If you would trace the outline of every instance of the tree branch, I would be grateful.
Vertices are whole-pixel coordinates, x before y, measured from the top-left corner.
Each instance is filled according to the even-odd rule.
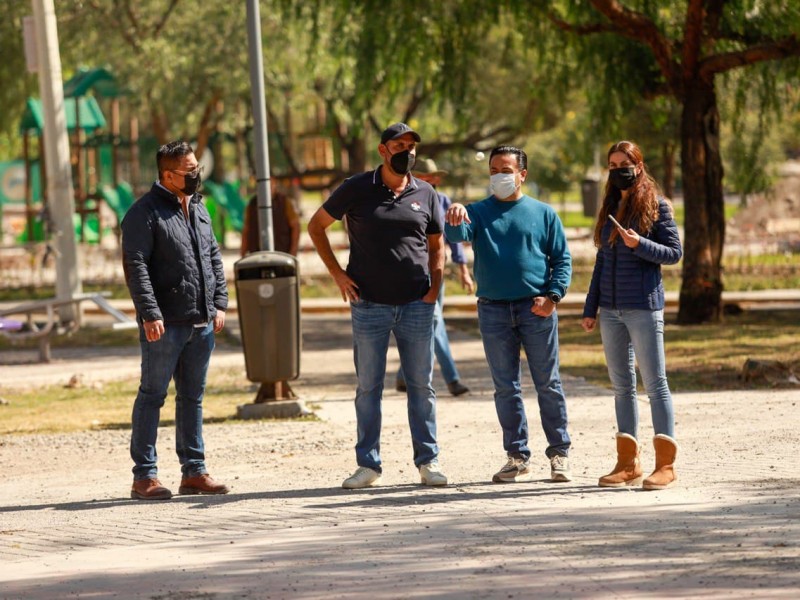
[[[165,13],[163,15],[159,23],[155,26],[153,37],[158,37],[162,30],[165,26],[169,17],[177,5],[180,0],[171,0],[171,2]]]
[[[715,41],[720,38],[720,33],[719,29],[724,5],[724,0],[708,0],[706,11],[706,35],[708,40]]]
[[[687,5],[684,29],[684,33],[682,53],[682,64],[683,78],[684,82],[690,81],[694,77],[696,68],[700,58],[700,52],[702,44],[705,0],[690,0]]]
[[[503,125],[484,133],[480,131],[476,131],[466,134],[463,138],[447,141],[434,141],[421,144],[424,150],[426,156],[434,158],[443,152],[454,150],[472,149],[476,150],[480,148],[480,143],[489,140],[493,140],[493,143],[501,145],[512,141],[521,134],[520,130],[511,126]]]
[[[299,172],[296,161],[290,150],[286,141],[286,137],[285,133],[278,125],[279,121],[277,115],[271,107],[269,102],[265,102],[265,106],[268,116],[275,125],[272,130],[276,137],[278,145],[286,158],[292,176],[296,176]]]
[[[136,37],[131,35],[129,28],[115,15],[121,14],[115,1],[114,6],[118,8],[112,14],[106,8],[101,6],[100,3],[94,0],[87,0],[87,5],[101,16],[112,30],[118,30],[123,39],[127,42],[134,52],[138,54],[141,52],[141,48]]]
[[[654,54],[655,59],[663,75],[675,93],[679,95],[682,89],[679,67],[674,58],[672,43],[663,35],[654,22],[641,13],[635,12],[623,6],[615,0],[590,0],[591,4],[613,24],[617,27],[617,32],[624,36],[641,42],[650,47]]]
[[[574,33],[578,35],[587,35],[597,33],[620,33],[617,27],[611,25],[599,23],[593,24],[578,25],[566,22],[551,12],[547,12],[546,16],[550,22],[563,31],[570,33]]]
[[[738,52],[732,52],[715,55],[701,61],[699,68],[699,75],[708,82],[715,74],[720,73],[740,67],[766,61],[785,58],[793,56],[800,56],[800,41],[795,34],[784,39],[755,45]]]
[[[403,117],[403,122],[408,122],[427,98],[428,94],[424,92],[422,82],[419,82],[415,85],[413,94],[408,103],[405,109]]]

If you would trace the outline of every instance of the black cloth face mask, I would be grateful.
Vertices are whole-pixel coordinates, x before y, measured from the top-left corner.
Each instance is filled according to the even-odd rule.
[[[635,172],[635,167],[631,166],[629,167],[625,167],[609,170],[609,179],[613,186],[621,190],[626,190],[632,187],[636,180],[637,176]]]
[[[412,154],[407,150],[391,155],[390,164],[393,171],[398,174],[405,176],[412,170],[415,165],[416,159],[415,155]]]
[[[197,192],[200,186],[201,182],[201,176],[199,171],[193,176],[188,174],[184,176],[184,186],[181,191],[186,195],[190,196]]]

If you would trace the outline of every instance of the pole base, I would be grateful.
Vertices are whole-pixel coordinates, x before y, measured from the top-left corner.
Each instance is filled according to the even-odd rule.
[[[237,406],[237,412],[236,417],[240,419],[278,419],[295,418],[305,416],[313,415],[313,412],[309,410],[301,400],[286,400],[279,401],[245,404]]]

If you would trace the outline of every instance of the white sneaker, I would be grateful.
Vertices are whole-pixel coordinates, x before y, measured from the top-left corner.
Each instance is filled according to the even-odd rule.
[[[355,472],[342,483],[342,487],[346,489],[359,489],[372,486],[379,485],[381,481],[381,474],[374,470],[366,467],[359,467]]]
[[[572,480],[572,476],[570,470],[568,458],[565,456],[559,455],[555,455],[550,458],[551,468],[551,481],[556,482],[568,482]]]
[[[432,462],[419,467],[419,469],[422,484],[430,486],[445,486],[448,482],[447,478],[440,470],[438,462]]]
[[[530,466],[530,460],[520,457],[509,456],[506,464],[493,476],[492,481],[496,483],[512,483],[526,481],[530,481],[533,476]]]

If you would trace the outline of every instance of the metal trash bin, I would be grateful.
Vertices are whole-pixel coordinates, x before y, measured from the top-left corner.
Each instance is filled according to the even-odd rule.
[[[248,379],[254,382],[274,382],[295,379],[299,376],[301,343],[298,263],[296,257],[282,252],[260,251],[248,255],[235,263],[234,267],[238,312]]]
[[[581,182],[581,194],[583,206],[583,215],[589,217],[596,217],[599,211],[600,189],[600,180],[586,177]]]

